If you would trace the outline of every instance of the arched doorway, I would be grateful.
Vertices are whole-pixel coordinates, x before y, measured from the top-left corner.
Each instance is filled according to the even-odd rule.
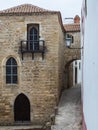
[[[79,83],[81,83],[81,73],[80,60],[76,59],[71,59],[73,60],[68,61],[65,66],[65,84],[66,88],[69,88]]]
[[[17,121],[21,122],[30,121],[30,103],[28,98],[23,94],[19,94],[16,98],[15,100],[14,107],[14,120]]]

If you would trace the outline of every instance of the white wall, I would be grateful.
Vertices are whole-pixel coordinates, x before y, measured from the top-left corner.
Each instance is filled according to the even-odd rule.
[[[77,83],[78,84],[81,83],[81,60],[75,60],[73,63],[73,85],[75,85],[76,84],[75,81],[75,74],[76,76],[77,75]],[[76,67],[77,69],[77,74],[76,73],[75,70]]]
[[[82,91],[83,97],[83,109],[85,121],[87,129],[88,130],[98,130],[98,0],[87,0],[87,16],[85,20],[85,26],[84,43],[84,48],[82,52],[82,56],[83,72],[83,79],[82,83],[83,87]],[[82,46],[83,44],[83,37],[81,37],[82,39]]]

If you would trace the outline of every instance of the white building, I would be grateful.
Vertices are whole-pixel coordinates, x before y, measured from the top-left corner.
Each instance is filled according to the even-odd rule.
[[[82,33],[81,39],[83,48],[82,51],[82,63],[83,67],[82,78],[82,92],[83,110],[83,130],[98,130],[98,0],[85,0],[83,1],[82,10],[82,25],[81,27],[82,31],[81,35]]]

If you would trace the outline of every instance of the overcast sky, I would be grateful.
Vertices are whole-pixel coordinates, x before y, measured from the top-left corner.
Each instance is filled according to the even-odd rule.
[[[81,15],[81,10],[82,0],[0,0],[0,10],[6,9],[11,7],[27,3],[30,4],[34,4],[32,5],[38,6],[43,8],[52,10],[59,11],[61,12],[63,21],[64,21],[64,18],[73,17],[76,15],[80,15],[79,16]]]

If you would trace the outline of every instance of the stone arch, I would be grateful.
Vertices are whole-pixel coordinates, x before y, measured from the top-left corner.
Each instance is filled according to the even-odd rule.
[[[20,66],[21,66],[20,58],[16,55],[8,54],[10,55],[8,55],[4,58],[2,62],[2,66],[5,66],[7,61],[10,57],[13,57],[16,61],[19,67]]]
[[[73,86],[73,69],[72,71],[73,67],[72,69],[72,63],[77,60],[79,60],[79,58],[75,58],[71,59],[68,61],[67,62],[65,65],[65,88],[69,88]]]
[[[17,121],[20,122],[29,122],[30,120],[30,102],[28,98],[25,94],[22,93],[18,95],[15,100],[14,105],[14,119],[17,123]]]

